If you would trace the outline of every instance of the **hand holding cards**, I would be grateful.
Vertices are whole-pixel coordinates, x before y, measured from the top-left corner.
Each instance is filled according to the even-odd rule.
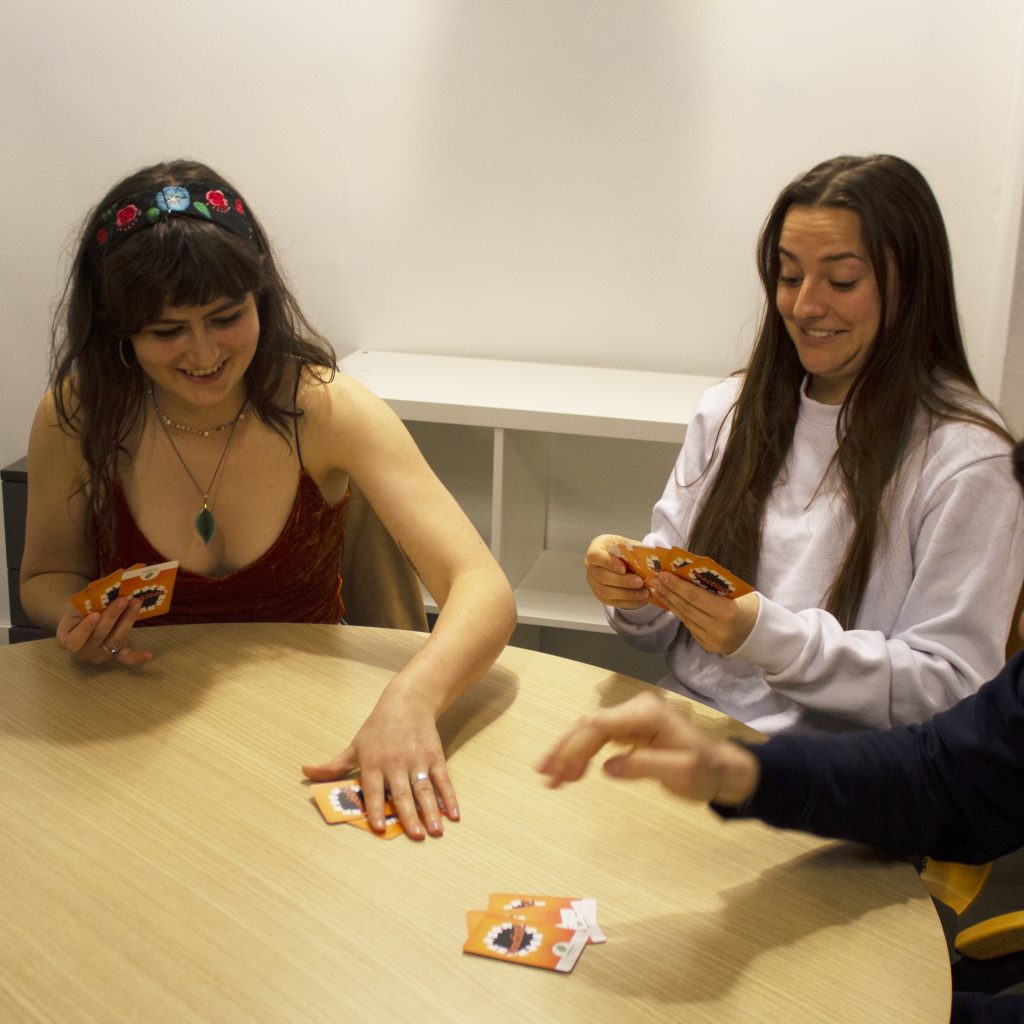
[[[92,583],[69,599],[83,617],[91,613],[104,611],[113,600],[123,596],[140,599],[142,603],[137,619],[149,618],[164,614],[170,610],[178,562],[172,561],[148,566],[139,563],[127,569],[119,569]]]
[[[629,569],[640,576],[648,586],[659,572],[669,572],[709,592],[732,599],[743,596],[754,591],[751,586],[711,559],[677,547],[667,548],[627,544],[618,544],[610,552],[624,561]],[[662,602],[652,597],[651,601],[659,607],[666,608]]]

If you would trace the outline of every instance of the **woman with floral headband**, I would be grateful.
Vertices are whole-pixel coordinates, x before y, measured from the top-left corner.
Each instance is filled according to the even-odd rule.
[[[103,610],[82,615],[68,599],[92,580],[137,563],[180,562],[170,612],[156,622],[281,621],[337,623],[342,617],[339,566],[348,483],[355,480],[442,609],[433,631],[415,658],[393,679],[348,747],[329,763],[303,769],[311,778],[331,780],[359,766],[371,824],[383,829],[383,794],[387,787],[408,835],[441,834],[441,813],[457,820],[458,808],[435,724],[438,715],[487,670],[507,640],[516,619],[510,587],[479,536],[426,464],[402,424],[383,402],[335,369],[334,350],[309,326],[276,267],[266,234],[238,191],[206,165],[179,161],[145,168],[116,185],[88,217],[55,323],[52,384],[36,415],[29,444],[29,510],[20,591],[27,613],[78,660],[129,669],[152,658],[135,627],[141,602],[119,596]]]

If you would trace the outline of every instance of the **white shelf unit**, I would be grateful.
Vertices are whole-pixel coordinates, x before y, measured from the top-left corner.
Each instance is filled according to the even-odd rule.
[[[521,627],[515,642],[649,677],[661,675],[661,659],[631,657],[623,640],[594,636],[612,632],[585,582],[582,560],[591,537],[606,531],[641,537],[649,530],[650,512],[673,468],[688,423],[703,392],[719,380],[714,377],[379,351],[356,351],[340,362],[343,370],[385,400],[406,423],[431,466],[459,502],[489,546],[514,587]]]

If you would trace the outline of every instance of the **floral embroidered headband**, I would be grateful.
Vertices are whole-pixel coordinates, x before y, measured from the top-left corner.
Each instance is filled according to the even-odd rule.
[[[100,226],[94,237],[102,255],[110,252],[127,237],[173,215],[188,217],[216,224],[258,247],[254,230],[241,198],[220,184],[208,182],[191,182],[186,185],[167,186],[157,190],[140,192],[115,203],[102,213]]]

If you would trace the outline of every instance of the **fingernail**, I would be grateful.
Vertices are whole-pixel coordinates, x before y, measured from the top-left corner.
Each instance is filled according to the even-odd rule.
[[[430,829],[435,832],[439,831],[441,827],[439,820],[434,820],[430,822]]]
[[[458,806],[454,806],[449,810],[449,815],[452,820],[458,820],[460,817],[460,812]]]
[[[610,758],[605,764],[604,768],[607,773],[615,777],[621,777],[623,772],[623,767],[621,758]]]

